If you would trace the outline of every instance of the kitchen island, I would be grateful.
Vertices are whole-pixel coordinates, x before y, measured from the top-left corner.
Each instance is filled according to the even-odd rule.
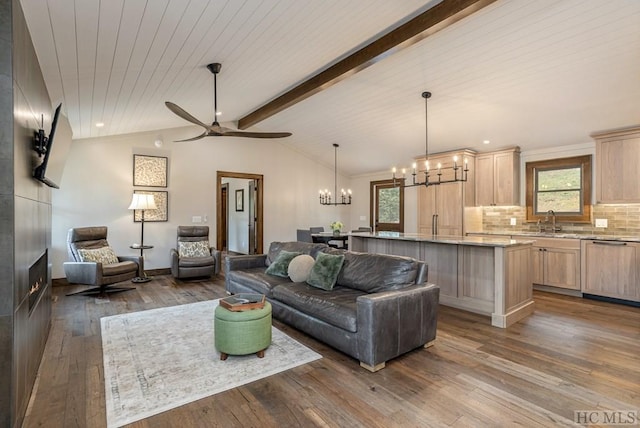
[[[349,248],[353,251],[408,256],[426,262],[428,266],[428,281],[440,286],[440,304],[450,306],[489,316],[493,326],[505,328],[527,316],[533,312],[531,250],[532,240],[478,237],[446,236],[389,232],[378,232],[374,233],[353,233],[350,237]]]

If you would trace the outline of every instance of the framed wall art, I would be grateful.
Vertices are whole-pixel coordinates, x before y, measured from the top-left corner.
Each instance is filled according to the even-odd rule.
[[[133,185],[136,186],[159,187],[167,187],[167,177],[168,157],[162,157],[133,154]]]
[[[134,194],[153,194],[157,209],[153,210],[145,210],[145,222],[164,222],[168,221],[168,191],[156,191],[134,190]],[[134,210],[134,222],[140,222],[142,218],[142,214],[141,210]]]
[[[235,191],[235,199],[236,197],[235,206],[235,211],[240,212],[244,211],[244,189],[240,189]]]

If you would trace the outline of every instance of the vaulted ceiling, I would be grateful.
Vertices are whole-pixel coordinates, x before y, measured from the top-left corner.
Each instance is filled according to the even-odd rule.
[[[425,113],[421,91],[428,90],[434,94],[429,103],[429,152],[463,148],[485,151],[515,145],[525,150],[590,142],[590,132],[640,124],[640,0],[499,0],[415,44],[390,54],[345,79],[248,128],[252,131],[290,131],[294,136],[278,141],[333,166],[333,143],[340,143],[339,168],[350,176],[409,164],[411,158],[424,153]],[[213,78],[205,66],[213,61],[223,63],[218,79],[218,106],[223,124],[235,128],[239,119],[417,15],[436,5],[439,1],[337,0],[21,0],[50,96],[54,102],[62,101],[76,139],[163,129],[188,125],[164,107],[164,101],[174,102],[205,123],[213,122]],[[216,144],[215,137],[192,142],[167,144]]]

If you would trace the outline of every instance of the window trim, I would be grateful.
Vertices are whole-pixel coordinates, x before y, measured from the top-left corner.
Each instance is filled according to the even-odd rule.
[[[526,188],[526,222],[535,222],[539,220],[544,220],[545,215],[536,215],[534,211],[535,187],[534,177],[536,169],[559,169],[580,166],[582,178],[581,186],[582,196],[582,214],[580,215],[557,213],[556,217],[557,221],[579,223],[591,223],[592,209],[591,201],[592,195],[592,155],[586,155],[533,162],[526,162],[526,170],[525,174]]]

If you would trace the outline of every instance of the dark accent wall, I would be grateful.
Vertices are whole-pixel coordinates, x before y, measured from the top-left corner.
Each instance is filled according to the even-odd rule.
[[[50,130],[52,108],[19,1],[15,0],[0,0],[0,427],[17,427],[21,426],[47,338],[51,321],[51,260],[48,266],[49,282],[30,313],[28,298],[29,284],[28,269],[51,245],[51,189],[32,179],[32,172],[39,159],[31,147],[34,130],[39,129],[41,113],[45,118],[44,129]]]

